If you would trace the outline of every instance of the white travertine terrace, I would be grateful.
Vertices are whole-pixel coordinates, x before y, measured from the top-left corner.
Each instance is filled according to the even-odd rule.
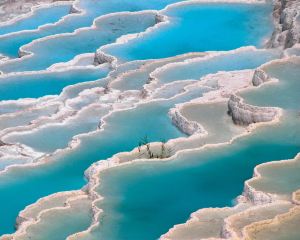
[[[228,102],[228,112],[232,117],[233,123],[240,125],[248,125],[254,123],[263,122],[267,122],[271,121],[279,114],[278,109],[270,107],[260,107],[254,106],[244,103],[244,100],[240,97],[236,95],[232,94]],[[257,68],[253,74],[252,83],[254,86],[258,86],[271,80],[266,72],[261,68]]]
[[[259,68],[255,70],[253,77],[252,82],[254,86],[258,86],[270,80],[269,77],[265,71],[260,68]]]
[[[156,11],[150,11],[155,15],[154,18],[155,18],[154,22],[155,22],[154,26],[148,28],[145,32],[133,34],[130,34],[124,35],[117,39],[116,42],[111,44],[105,45],[101,47],[96,51],[94,59],[94,65],[100,65],[98,64],[109,63],[113,69],[118,65],[118,59],[114,56],[107,54],[103,49],[107,48],[109,46],[117,44],[122,44],[128,42],[128,41],[153,30],[154,29],[158,28],[161,24],[165,24],[168,23],[168,18],[164,15],[158,13],[160,12]]]
[[[1,0],[0,11],[0,21],[1,23],[7,21],[13,21],[17,19],[19,19],[31,13],[35,8],[62,1],[66,2],[67,1],[74,1],[72,0],[20,0],[16,1],[6,0]],[[70,13],[77,12],[79,11],[74,7],[72,7],[73,11]]]
[[[171,230],[171,235],[165,234],[161,239],[199,239],[198,232],[200,230],[203,238],[209,237],[222,239],[232,237],[232,233],[233,219],[252,213],[253,221],[258,221],[258,219],[264,211],[256,211],[261,209],[272,212],[273,207],[281,204],[290,206],[297,203],[299,197],[299,192],[294,192],[294,202],[282,203],[274,202],[273,196],[267,193],[257,191],[249,185],[245,188],[244,197],[241,197],[239,204],[232,208],[210,209],[202,209],[193,214],[191,218],[187,223],[176,226]],[[201,98],[194,100],[194,102],[211,102],[230,98],[228,103],[229,111],[235,123],[243,125],[250,125],[254,123],[265,122],[273,122],[279,115],[279,110],[275,108],[264,108],[252,106],[244,103],[242,99],[235,94],[236,91],[251,85],[246,80],[244,84],[229,87],[228,80],[231,74],[228,72],[220,72],[216,74],[207,76],[203,79],[208,81],[217,78],[220,84],[216,90],[206,94]],[[123,93],[115,90],[100,88],[94,88],[82,92],[76,97],[70,100],[64,100],[65,106],[60,109],[62,115],[57,114],[57,118],[61,122],[71,117],[75,114],[73,111],[68,112],[64,107],[71,108],[81,107],[80,103],[92,99],[88,106],[92,107],[92,101],[106,101],[109,105],[113,106],[108,115],[117,110],[134,107],[143,102],[155,99],[154,95],[150,90],[145,99],[141,99],[139,93],[130,91]],[[275,8],[275,20],[278,21],[277,29],[272,38],[272,47],[278,46],[289,47],[299,42],[299,14],[289,9],[297,5],[297,11],[299,10],[298,1],[277,0],[277,4],[280,4],[280,8]],[[135,161],[146,161],[144,152],[140,153],[137,148],[130,152],[117,154],[113,158],[96,163],[85,173],[90,181],[88,185],[85,189],[88,192],[82,192],[77,196],[89,194],[94,202],[102,198],[95,191],[96,186],[100,184],[99,174],[102,170],[124,164],[129,164]],[[47,202],[48,197],[40,200],[20,213],[18,220],[19,229],[17,233],[25,230],[29,225],[38,221],[41,214],[48,207],[58,207],[49,205],[43,209],[43,203]],[[181,114],[179,110],[180,106],[177,106],[170,110],[170,115],[173,122],[178,128],[189,135],[201,135],[205,134],[205,130],[198,122],[190,121]],[[268,75],[260,68],[255,71],[252,80],[252,85],[258,86],[270,80]],[[116,59],[112,56],[109,56],[99,49],[95,55],[95,63],[100,64],[108,62],[114,67],[113,63]],[[94,223],[91,228],[97,225],[101,211],[94,206]],[[244,229],[245,225],[241,226],[235,226],[237,239],[245,234]],[[34,151],[30,149],[22,148],[28,155],[33,154],[32,158],[41,157],[40,153],[36,156]],[[163,15],[156,15],[156,23],[167,21]],[[60,65],[61,69],[69,64],[75,66],[81,57],[69,63]],[[29,211],[36,208],[37,215],[24,217]],[[86,231],[70,237],[70,239],[78,239],[77,237],[87,233],[90,229]],[[268,226],[278,224],[278,217],[270,223],[268,219]],[[153,150],[159,149],[161,143],[153,143]],[[292,212],[293,217],[300,215],[296,207]],[[0,147],[5,148],[9,146],[4,143],[0,142]],[[6,153],[15,149],[10,147],[4,151]],[[16,149],[17,155],[24,154],[18,149]],[[253,71],[243,73],[249,77]],[[123,40],[129,39],[136,36],[127,36]],[[101,129],[105,123],[101,118]],[[59,193],[49,197],[60,197]],[[188,87],[193,88],[193,84],[184,89],[187,91]],[[272,214],[264,217],[273,218]],[[177,231],[181,232],[182,235],[176,235]],[[53,69],[58,68],[60,66],[53,66]],[[289,10],[282,10],[285,6]],[[193,238],[188,234],[194,234]],[[274,209],[280,212],[281,209]],[[253,206],[258,204],[263,206]],[[273,214],[278,214],[275,210]],[[287,219],[285,214],[283,219]],[[163,159],[155,159],[159,161]],[[291,216],[288,212],[287,216]],[[228,87],[226,90],[226,83]],[[254,215],[259,217],[255,218]],[[174,237],[171,236],[175,233]]]
[[[170,118],[171,116],[172,123],[178,127],[181,131],[189,135],[204,133],[205,133],[205,131],[200,124],[194,121],[189,121],[176,109],[174,108],[169,111]]]
[[[274,0],[274,9],[273,13],[275,25],[275,30],[271,39],[268,44],[271,47],[278,47],[289,48],[296,44],[300,42],[300,2],[297,0]]]
[[[245,235],[244,239],[249,240],[263,240],[267,239],[278,240],[284,239],[295,240],[299,239],[299,232],[300,212],[300,208],[298,205],[288,211],[288,212],[278,215],[272,219],[257,222],[252,224],[248,226],[244,229],[244,235]]]
[[[160,238],[164,240],[179,239],[183,240],[204,239],[222,239],[243,240],[290,239],[299,239],[299,231],[300,207],[299,209],[300,190],[294,190],[300,187],[300,182],[297,181],[298,177],[293,175],[299,167],[299,153],[294,159],[270,162],[259,165],[255,167],[253,179],[246,181],[245,185],[243,195],[238,198],[238,204],[232,210],[243,204],[248,203],[250,207],[244,210],[223,218],[223,223],[221,219],[222,231],[218,234],[213,234],[207,238],[201,237],[202,233],[209,230],[209,226],[204,230],[200,230],[205,227],[205,223],[198,220],[196,216],[197,212],[192,214],[190,219],[186,223],[174,226],[170,231]],[[270,176],[279,178],[278,181],[287,185],[292,183],[292,187],[289,187],[290,191],[282,189],[277,192],[270,186],[273,191],[269,191],[266,183],[263,188],[257,189],[256,188],[258,182],[265,177],[270,178],[269,176],[264,176],[264,172],[259,171],[263,168],[270,169],[267,171],[270,175],[270,170],[273,169],[277,171],[287,169],[280,175],[275,172]],[[259,85],[270,80],[260,67],[255,74],[259,75],[259,78],[255,77],[252,79],[258,83],[252,85]],[[215,213],[219,211],[218,217],[222,216],[222,212],[227,208],[222,209],[215,209]],[[207,216],[201,216],[207,218],[211,216],[210,209],[206,209]],[[293,173],[288,174],[288,169],[294,169]],[[276,116],[271,121],[278,120],[279,115]],[[205,213],[205,209],[197,211],[200,212]],[[195,237],[197,233],[197,229],[199,238]],[[257,184],[253,186],[253,181]],[[192,231],[188,234],[191,227]]]
[[[230,98],[228,102],[228,113],[231,115],[234,122],[235,123],[239,125],[248,125],[253,123],[266,122],[272,121],[278,114],[278,110],[274,108],[263,107],[259,107],[250,105],[243,102],[243,99],[233,94]]]
[[[95,163],[87,170],[85,174],[89,182],[86,189],[89,194],[94,201],[93,203],[94,217],[94,223],[86,231],[72,235],[69,239],[84,239],[92,229],[97,228],[99,224],[99,220],[101,216],[102,210],[96,207],[96,203],[103,198],[99,195],[96,190],[101,182],[101,172],[108,169],[138,162],[151,161],[166,161],[175,159],[177,155],[188,150],[184,149],[173,153],[169,158],[159,159],[161,158],[153,159],[145,158],[144,151],[140,152],[137,148],[130,152],[121,153],[117,154],[111,158],[104,161],[100,161]],[[216,101],[217,103],[226,96],[228,97],[231,93],[251,86],[253,71],[245,70],[246,71],[228,72],[221,72],[211,76],[211,78],[215,77],[219,82],[219,87],[215,91],[209,92],[202,97],[190,101],[195,103],[198,102],[205,104],[206,103],[211,104],[211,101]],[[166,147],[172,147],[174,143],[176,145],[180,142],[189,141],[198,135],[203,136],[203,132],[198,132],[193,134],[190,138],[177,139],[171,140],[166,143]],[[154,152],[159,151],[161,143],[154,143],[150,145]],[[210,81],[208,76],[207,81],[203,81],[203,84]],[[233,81],[233,85],[226,84],[226,83]],[[206,144],[198,148],[205,148]],[[237,80],[243,80],[242,83]],[[191,90],[195,87],[191,86]],[[214,146],[214,143],[209,145]],[[217,227],[221,228],[219,224]],[[200,82],[196,84],[202,84]],[[245,134],[246,130],[242,135]]]

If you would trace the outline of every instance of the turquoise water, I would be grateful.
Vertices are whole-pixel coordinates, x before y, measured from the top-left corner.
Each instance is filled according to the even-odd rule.
[[[0,177],[0,197],[4,203],[0,207],[0,234],[9,232],[13,232],[13,228],[18,212],[28,205],[34,202],[39,198],[55,192],[82,188],[85,183],[83,173],[92,163],[101,159],[105,159],[118,152],[129,151],[137,145],[141,138],[147,134],[150,141],[158,141],[162,139],[168,139],[183,136],[171,123],[167,113],[169,108],[175,104],[178,100],[174,102],[164,102],[145,105],[134,110],[116,113],[108,119],[109,123],[103,132],[90,137],[84,137],[80,147],[64,155],[60,155],[55,163],[47,164],[42,167],[23,169],[17,169],[13,170],[8,174]]]
[[[272,86],[266,85],[262,87],[254,93],[249,91],[241,95],[247,99],[248,103],[255,105],[268,106],[274,106],[282,108],[293,111],[299,111],[300,94],[300,61],[298,60],[294,62],[291,61],[287,63],[280,63],[272,65],[266,68],[267,72],[270,77],[275,77],[281,80],[277,83],[271,83]]]
[[[37,240],[41,239],[62,240],[66,239],[69,235],[85,230],[91,223],[92,219],[91,206],[91,202],[86,199],[80,199],[70,202],[71,208],[67,209],[67,208],[56,210],[52,210],[42,215],[41,221],[37,224],[31,226],[26,230],[27,234],[20,239],[24,240]]]
[[[193,79],[197,80],[210,73],[215,73],[219,71],[244,70],[245,69],[254,69],[266,62],[280,57],[280,51],[272,50],[257,50],[250,49],[232,53],[225,54],[207,59],[203,57],[194,58],[193,60],[189,59],[187,64],[183,62],[186,58],[182,57],[178,59],[168,61],[173,64],[165,69],[165,66],[168,62],[164,62],[151,65],[145,69],[139,72],[134,72],[134,74],[130,74],[122,78],[122,80],[114,83],[112,83],[112,87],[122,90],[135,89],[141,89],[148,79],[149,73],[156,77],[162,84],[173,82],[179,80],[189,80]],[[152,72],[159,68],[163,66],[164,70],[160,69],[158,73],[155,74]],[[175,65],[174,62],[178,62]]]
[[[164,7],[168,4],[179,1],[177,0],[159,0],[143,1],[121,0],[103,0],[99,1],[91,0],[80,0],[78,7],[84,11],[84,14],[74,14],[70,15],[61,22],[57,23],[54,25],[44,26],[40,29],[35,31],[17,33],[1,38],[0,53],[10,57],[18,58],[18,51],[20,47],[31,42],[36,39],[56,34],[65,33],[70,33],[79,28],[91,26],[95,18],[106,14],[111,13],[122,11],[130,11],[134,12],[143,10],[148,9],[160,9]]]
[[[272,27],[271,14],[271,5],[225,4],[200,4],[195,3],[185,5],[182,7],[173,7],[165,13],[171,18],[171,23],[160,28],[137,39],[130,41],[126,44],[108,47],[104,50],[109,54],[116,56],[122,60],[150,59],[168,57],[188,52],[218,50],[229,50],[248,45],[262,46],[262,39],[270,36]],[[155,51],[152,49],[155,45]]]
[[[64,16],[70,13],[70,5],[60,5],[58,6],[51,6],[44,8],[40,8],[34,12],[34,14],[28,17],[19,20],[13,23],[8,25],[4,25],[0,26],[0,35],[2,35],[14,32],[25,30],[32,30],[37,28],[42,25],[50,23],[53,23],[57,21]]]
[[[279,85],[267,85],[262,92],[251,91],[251,95],[258,105],[267,99],[273,106],[278,104],[286,110],[281,123],[259,129],[253,135],[237,140],[231,145],[220,148],[213,148],[208,150],[191,153],[182,154],[174,161],[163,163],[141,163],[105,171],[101,178],[100,194],[106,199],[98,205],[105,210],[99,228],[92,234],[93,238],[116,239],[156,239],[175,224],[185,222],[191,213],[201,208],[231,206],[233,199],[242,193],[245,180],[252,177],[254,167],[261,163],[276,160],[293,158],[300,150],[300,125],[298,109],[293,107],[299,102],[299,88],[300,82],[294,80],[299,78],[299,63],[278,65],[269,68],[270,74],[281,78]],[[288,92],[289,98],[280,98]],[[280,84],[286,85],[284,89],[280,88]]]
[[[20,75],[15,75],[0,77],[0,100],[13,100],[23,98],[36,98],[41,97],[47,95],[56,95],[60,93],[64,87],[82,82],[93,81],[104,77],[108,74],[108,69],[104,68],[97,68],[93,69],[85,69],[69,70],[61,72],[54,72],[40,73]],[[23,91],[19,91],[20,88]]]
[[[156,239],[174,225],[187,221],[191,213],[201,208],[232,206],[232,200],[242,192],[245,179],[251,178],[255,166],[260,163],[277,159],[284,159],[292,157],[299,151],[299,141],[289,144],[282,143],[282,135],[286,129],[272,128],[268,134],[259,134],[248,140],[241,141],[230,147],[208,151],[203,154],[199,153],[192,156],[181,157],[177,162],[161,164],[139,164],[103,174],[101,194],[106,197],[104,203],[99,205],[104,208],[104,216],[101,220],[101,227],[93,234],[95,238],[114,239]],[[277,140],[269,143],[269,137]],[[289,133],[292,138],[294,134]],[[294,126],[299,129],[299,125]]]
[[[45,126],[32,132],[28,132],[17,134],[4,138],[6,142],[15,143],[20,143],[25,144],[38,151],[41,152],[51,153],[58,149],[66,148],[73,137],[80,134],[89,132],[97,130],[99,123],[99,119],[103,118],[108,112],[108,108],[104,108],[103,106],[96,106],[94,105],[88,109],[84,109],[76,115],[72,117],[61,123],[54,124],[47,126]]]
[[[190,213],[202,207],[230,205],[232,199],[242,192],[243,181],[252,175],[253,167],[258,163],[275,159],[292,157],[299,149],[298,126],[292,117],[281,125],[260,132],[252,137],[225,148],[181,156],[177,161],[163,164],[138,164],[132,168],[119,169],[111,175],[105,176],[101,190],[106,196],[103,206],[106,214],[101,225],[101,231],[94,232],[96,239],[100,236],[112,240],[127,237],[131,239],[155,239],[176,223],[180,223],[187,219]],[[150,141],[167,140],[184,136],[177,128],[172,125],[167,113],[175,104],[201,96],[204,90],[195,89],[190,93],[172,100],[145,104],[135,109],[116,113],[108,118],[108,122],[103,131],[82,138],[82,144],[77,148],[50,158],[48,163],[42,166],[29,168],[15,168],[0,177],[0,197],[3,204],[0,205],[0,234],[13,232],[18,212],[39,198],[57,192],[81,188],[86,183],[83,173],[93,162],[110,157],[115,153],[132,150],[146,134]],[[173,19],[171,23],[140,39],[131,41],[119,48],[110,48],[115,54],[125,60],[159,58],[193,51],[233,49],[245,45],[255,45],[260,47],[263,39],[271,34],[270,5],[214,4],[193,4],[180,8],[171,8],[166,13]],[[69,61],[79,54],[96,51],[99,47],[112,42],[124,34],[144,31],[155,23],[155,15],[148,13],[128,16],[122,15],[115,15],[96,21],[96,28],[83,30],[76,34],[69,34],[34,43],[27,50],[32,51],[34,55],[5,63],[0,65],[0,70],[6,72],[18,72],[36,70],[43,70],[56,63]],[[177,0],[153,0],[149,1],[115,0],[80,0],[79,5],[87,11],[83,14],[72,14],[56,25],[51,24],[38,30],[15,33],[0,38],[0,53],[16,58],[19,47],[35,39],[59,33],[71,32],[81,27],[91,26],[94,18],[109,13],[120,11],[130,11],[134,12],[146,9],[160,9]],[[59,72],[4,76],[0,77],[0,100],[41,97],[47,95],[57,95],[67,86],[70,86],[61,98],[73,97],[82,90],[94,85],[88,82],[107,76],[107,69],[79,69]],[[47,127],[42,130],[23,136],[28,145],[46,152],[51,152],[58,148],[66,147],[69,140],[76,134],[93,130],[97,125],[97,118],[93,114],[93,119],[82,118],[80,124],[75,121],[67,126]],[[233,55],[215,62],[215,67],[203,65],[190,71],[192,76],[201,76],[212,71],[235,69],[253,68],[266,61],[278,57],[277,53],[261,53],[238,55],[240,60],[236,61]],[[44,239],[54,239],[53,232],[58,239],[65,238],[67,234],[87,228],[88,219],[83,218],[83,224],[70,218],[70,229],[63,228],[64,216],[58,215],[54,224],[49,228],[45,226],[41,234]],[[40,113],[33,112],[16,120],[16,124],[33,118]],[[11,108],[22,109],[23,106],[11,104]],[[0,112],[17,111],[3,107]],[[284,131],[287,139],[282,143],[282,136]],[[29,21],[26,25],[29,29],[34,23]],[[225,181],[215,181],[220,177]],[[289,129],[297,130],[290,134]],[[82,83],[74,87],[69,85]],[[101,86],[99,81],[96,85]]]
[[[0,118],[0,128],[1,130],[12,127],[28,125],[30,122],[40,117],[45,116],[50,116],[56,112],[58,111],[59,105],[58,103],[54,104],[48,104],[50,105],[46,107],[41,106],[36,109],[32,109],[28,111],[23,112],[13,115],[10,114],[6,115],[2,115]]]
[[[4,72],[9,72],[39,70],[45,69],[55,63],[68,61],[72,59],[77,55],[84,53],[94,52],[101,46],[115,41],[119,37],[126,34],[139,32],[155,24],[155,15],[151,13],[144,14],[123,14],[116,16],[112,16],[108,17],[103,20],[98,20],[96,24],[97,28],[90,28],[83,30],[79,33],[75,34],[71,34],[57,38],[52,38],[45,41],[36,42],[33,46],[30,46],[28,50],[35,54],[21,60],[6,63],[0,66],[0,70]]]
[[[188,64],[177,65],[171,68],[169,68],[159,73],[157,76],[162,83],[166,83],[179,80],[195,79],[199,79],[205,75],[211,73],[215,73],[219,71],[227,71],[249,69],[254,69],[258,67],[262,64],[271,60],[278,58],[280,55],[280,51],[258,51],[249,50],[245,51],[217,56],[205,61],[201,60],[201,58]]]

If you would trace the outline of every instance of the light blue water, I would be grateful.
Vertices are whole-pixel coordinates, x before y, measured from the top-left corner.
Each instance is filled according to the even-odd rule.
[[[122,60],[126,61],[140,59],[150,59],[167,57],[189,52],[215,50],[229,50],[248,45],[262,46],[262,39],[270,36],[272,27],[271,14],[272,7],[270,5],[240,4],[188,4],[183,7],[177,7],[169,9],[166,13],[171,19],[171,23],[160,28],[139,38],[122,45],[118,45],[106,48],[105,51],[109,54],[116,56]]]
[[[58,149],[66,148],[73,137],[82,133],[85,133],[97,130],[98,125],[101,118],[108,113],[108,109],[101,106],[94,106],[89,110],[85,109],[66,121],[62,123],[54,124],[56,125],[45,126],[32,132],[27,132],[20,134],[15,135],[5,138],[6,142],[14,143],[18,142],[19,143],[25,144],[40,152],[44,152],[49,153],[53,152]]]
[[[189,157],[183,158],[178,162],[163,164],[137,165],[133,167],[104,174],[102,182],[103,189],[99,192],[105,196],[105,202],[99,206],[104,208],[105,216],[101,221],[100,231],[94,234],[97,238],[112,239],[156,239],[175,224],[185,222],[191,213],[201,208],[232,206],[231,201],[242,192],[244,181],[252,176],[254,167],[260,163],[277,159],[285,159],[294,156],[299,150],[299,142],[288,144],[282,143],[281,139],[284,129],[273,129],[273,134],[258,136],[247,141],[245,140],[229,148],[209,151],[204,154],[198,154]],[[278,139],[274,143],[268,144],[269,137]]]
[[[167,113],[169,108],[179,101],[179,100],[171,102],[149,104],[130,111],[119,112],[112,116],[108,120],[108,124],[104,131],[93,136],[84,138],[80,147],[66,155],[59,156],[56,163],[51,164],[47,164],[42,167],[13,170],[5,176],[0,176],[0,197],[2,202],[6,204],[0,204],[0,234],[9,232],[13,232],[13,228],[18,212],[28,205],[34,202],[39,198],[55,192],[81,188],[85,183],[83,173],[92,163],[101,159],[105,159],[118,152],[126,151],[130,150],[136,146],[142,137],[147,134],[150,141],[158,141],[162,139],[168,139],[183,136],[171,123]]]
[[[53,210],[42,215],[42,221],[35,225],[30,226],[27,230],[25,237],[22,237],[23,240],[44,240],[48,239],[55,240],[64,240],[70,235],[84,230],[89,227],[92,221],[92,214],[90,201],[88,201],[85,199],[78,199],[80,200],[70,202],[71,208],[67,209]]]
[[[14,164],[25,164],[26,162],[26,160],[24,159],[16,159],[11,158],[3,160],[0,163],[0,171],[4,170],[6,167]]]
[[[103,132],[84,138],[79,148],[66,154],[57,156],[55,163],[28,169],[15,169],[0,177],[0,198],[2,203],[0,207],[0,234],[12,232],[18,212],[39,198],[55,192],[82,188],[84,184],[83,171],[96,161],[107,158],[118,152],[131,150],[146,133],[150,141],[156,141],[184,136],[170,122],[166,112],[178,102],[201,96],[197,90],[193,94],[173,101],[153,103],[129,111],[117,113],[109,118],[108,124]],[[208,50],[212,47],[224,50],[250,44],[260,45],[261,39],[268,34],[271,24],[269,20],[270,7],[264,6],[235,5],[232,8],[225,4],[218,9],[217,5],[204,5],[172,10],[170,14],[175,20],[168,33],[169,26],[160,30],[151,41],[145,41],[145,45],[137,43],[135,50],[125,55],[133,59],[146,58],[157,58],[192,51]],[[203,198],[201,187],[184,185],[171,185],[171,181],[190,183],[191,178],[196,181],[198,159],[197,154],[194,167],[189,167],[194,160],[188,159],[187,170],[174,167],[170,168],[169,180],[161,175],[165,170],[153,171],[152,177],[145,172],[145,179],[140,178],[142,185],[134,181],[128,185],[127,176],[124,177],[124,184],[119,185],[115,181],[114,191],[106,194],[116,197],[106,209],[111,209],[111,217],[115,216],[114,212],[129,215],[118,223],[105,218],[102,234],[112,239],[119,236],[128,228],[128,234],[134,238],[141,235],[145,229],[144,223],[153,227],[149,231],[149,238],[156,237],[175,222],[179,223],[200,206],[203,201],[207,203],[211,200]],[[30,49],[35,55],[17,62],[0,65],[0,71],[13,72],[45,69],[54,63],[70,60],[78,54],[95,51],[100,46],[114,41],[123,34],[143,31],[154,23],[154,16],[149,16],[142,19],[132,16],[127,18],[112,16],[103,23],[98,22],[100,28],[85,30],[77,35],[70,35],[36,43]],[[83,0],[79,3],[87,11],[85,15],[72,15],[56,26],[49,26],[37,31],[10,35],[0,40],[0,51],[10,56],[16,56],[19,47],[37,38],[61,32],[71,32],[79,27],[90,26],[95,16],[122,10],[137,11],[143,9],[155,8],[159,9],[175,0],[132,1],[108,0],[99,1]],[[16,77],[5,83],[0,81],[6,91],[3,92],[4,99],[17,99],[21,97],[38,97],[47,94],[58,94],[65,86],[79,82],[89,81],[101,73],[76,73],[63,72],[58,75],[44,76],[27,75],[31,78]],[[244,166],[242,161],[241,171],[228,178],[227,186],[233,184],[228,196],[216,203],[211,199],[213,204],[225,205],[241,191],[242,180],[252,173],[253,166]],[[178,203],[169,204],[169,198],[163,199],[158,195],[152,197],[160,200],[158,206],[147,204],[152,201],[150,194],[148,200],[136,198],[136,189],[145,191],[149,189],[149,193],[164,194],[179,199]],[[262,146],[277,149],[279,156],[293,155],[297,148],[291,143],[281,146],[276,143]],[[237,164],[238,157],[254,154],[252,148],[245,144],[246,150],[228,157],[228,172]],[[221,160],[212,160],[213,164],[205,169],[209,172],[222,169],[214,166],[223,166]],[[262,148],[258,151],[262,158],[256,162],[267,161],[272,157]],[[206,183],[218,185],[208,176],[208,182],[203,178],[205,193],[209,190]],[[157,212],[160,206],[162,224],[157,227]],[[188,198],[182,197],[177,193],[185,186]],[[123,193],[129,196],[128,202],[119,201]],[[115,226],[115,233],[110,233],[106,226]],[[199,176],[206,177],[206,171],[199,169]],[[171,214],[174,208],[181,214],[176,217]],[[131,174],[130,178],[139,178],[140,174]],[[205,46],[199,43],[211,38],[215,41],[205,41]],[[218,31],[207,31],[217,26]],[[123,173],[119,173],[116,179],[122,178]],[[196,201],[200,194],[204,200]],[[130,224],[135,223],[140,232]],[[189,31],[196,28],[202,31]],[[158,178],[166,181],[161,184]],[[153,180],[156,186],[151,189]],[[163,193],[165,185],[169,188]],[[171,213],[163,218],[165,212]],[[218,172],[222,178],[224,172]],[[178,174],[173,175],[174,168]],[[132,189],[125,188],[131,184]],[[206,39],[204,32],[209,33]],[[120,190],[118,186],[126,186]],[[215,159],[220,159],[219,154]],[[273,150],[271,154],[276,154]],[[140,206],[139,201],[143,202]]]
[[[272,65],[266,68],[267,72],[270,77],[275,77],[281,80],[277,83],[271,83],[272,87],[267,85],[263,86],[258,90],[254,93],[250,91],[242,94],[241,95],[246,98],[248,103],[255,105],[266,106],[273,106],[283,108],[292,111],[300,111],[300,62],[299,57],[298,60],[294,62],[291,61],[287,63],[280,63]]]
[[[13,100],[23,98],[36,98],[41,97],[47,95],[56,95],[60,93],[64,87],[82,82],[93,81],[104,77],[108,74],[108,69],[104,68],[98,68],[96,69],[83,69],[71,70],[60,72],[53,72],[33,74],[19,75],[13,75],[6,77],[0,77],[0,100]]]
[[[253,97],[258,105],[267,99],[274,106],[279,105],[288,111],[284,112],[282,123],[260,129],[250,136],[241,139],[226,147],[210,149],[200,152],[182,154],[176,161],[164,163],[141,163],[107,171],[101,176],[101,185],[99,191],[105,200],[98,205],[105,210],[99,228],[93,233],[94,239],[100,238],[113,240],[114,239],[156,239],[175,224],[185,222],[191,213],[201,208],[231,206],[234,198],[241,194],[245,180],[252,177],[254,167],[258,164],[268,161],[293,158],[300,150],[300,135],[299,106],[296,110],[294,106],[300,102],[299,88],[300,82],[295,82],[296,77],[299,80],[299,64],[283,64],[270,69],[271,75],[280,77],[286,87],[282,88],[277,85],[267,85],[262,92],[252,92]],[[289,97],[280,98],[288,92]]]
[[[246,51],[218,56],[202,62],[200,57],[199,61],[192,62],[188,64],[175,66],[159,73],[157,76],[162,83],[166,83],[179,80],[194,79],[199,79],[205,75],[211,73],[215,73],[219,71],[228,71],[248,69],[254,69],[258,67],[264,63],[269,61],[273,59],[279,58],[281,52],[272,50],[270,51],[258,51],[248,50]]]
[[[26,111],[20,112],[18,114],[14,115],[9,114],[5,116],[2,115],[0,119],[0,130],[4,130],[4,129],[18,126],[22,126],[27,125],[32,121],[40,117],[45,116],[50,116],[58,111],[59,107],[59,103],[55,103],[57,104],[49,104],[47,107],[43,106],[39,107],[35,109],[30,109]]]
[[[94,52],[101,46],[115,41],[119,37],[125,34],[140,32],[155,24],[155,15],[152,13],[148,13],[144,14],[123,14],[116,16],[112,16],[108,17],[103,20],[97,20],[97,28],[92,28],[86,29],[77,34],[73,34],[56,38],[52,38],[45,41],[39,41],[27,49],[35,54],[17,61],[4,63],[0,68],[1,71],[8,72],[39,70],[45,69],[55,63],[68,61],[74,58],[75,56],[83,53]]]
[[[56,34],[65,33],[71,33],[76,29],[91,26],[95,18],[106,14],[111,13],[122,11],[133,11],[131,12],[139,11],[147,9],[160,9],[164,7],[168,4],[179,1],[177,0],[158,0],[144,1],[122,0],[103,0],[99,1],[91,0],[81,0],[78,7],[85,13],[81,14],[74,14],[70,15],[61,22],[54,25],[45,26],[41,29],[37,31],[24,32],[20,34],[18,33],[2,38],[0,37],[1,41],[0,48],[0,53],[10,57],[14,58],[18,57],[18,51],[20,47],[36,39]]]
[[[51,6],[44,8],[40,8],[34,12],[34,14],[28,17],[19,20],[13,23],[8,25],[4,25],[0,26],[0,35],[2,35],[14,32],[25,30],[32,30],[37,28],[42,25],[56,22],[61,18],[66,15],[69,14],[70,10],[70,4],[68,5]]]
[[[61,124],[50,125],[36,130],[32,132],[26,132],[22,134],[13,135],[9,137],[4,138],[6,142],[15,143],[21,143],[26,145],[40,152],[44,152],[49,153],[53,152],[58,149],[62,149],[67,147],[69,142],[76,135],[93,131],[97,129],[99,121],[102,117],[108,113],[108,110],[104,110],[102,106],[99,107],[93,106],[92,110],[85,109],[76,116],[65,122]],[[198,91],[194,91],[181,97],[182,101],[187,101],[192,98],[195,98],[202,95],[203,90],[201,89],[196,90]],[[164,114],[163,111],[167,110],[163,108],[158,113]],[[148,110],[147,106],[145,111]]]

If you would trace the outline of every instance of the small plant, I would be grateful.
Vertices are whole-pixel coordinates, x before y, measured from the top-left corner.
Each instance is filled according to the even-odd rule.
[[[139,141],[138,146],[138,151],[140,154],[144,145],[148,158],[152,159],[155,158],[159,158],[161,159],[170,157],[172,153],[172,149],[166,147],[166,142],[163,138],[161,141],[160,153],[159,151],[156,155],[151,148],[151,144],[148,139],[147,135],[146,135]]]
[[[111,90],[108,84],[105,86],[104,87],[104,94],[108,94]]]

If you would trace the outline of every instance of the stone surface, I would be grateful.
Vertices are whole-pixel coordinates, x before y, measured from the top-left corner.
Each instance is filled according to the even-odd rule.
[[[273,108],[263,107],[259,107],[250,105],[243,102],[242,98],[239,97],[233,94],[232,94],[228,102],[228,112],[231,116],[234,123],[238,125],[249,125],[253,123],[266,122],[273,121],[277,114],[277,109]]]
[[[0,22],[2,22],[10,20],[16,17],[18,17],[22,14],[25,14],[31,11],[32,7],[37,6],[44,4],[62,1],[72,1],[70,0],[0,0]]]
[[[205,133],[205,131],[202,127],[201,125],[196,122],[187,120],[178,110],[174,108],[169,111],[169,115],[171,118],[173,124],[177,127],[184,133],[188,135],[192,135],[196,133]]]
[[[275,0],[274,7],[273,15],[274,19],[275,27],[272,37],[268,44],[269,47],[278,47],[289,48],[296,44],[300,42],[300,0]]]

